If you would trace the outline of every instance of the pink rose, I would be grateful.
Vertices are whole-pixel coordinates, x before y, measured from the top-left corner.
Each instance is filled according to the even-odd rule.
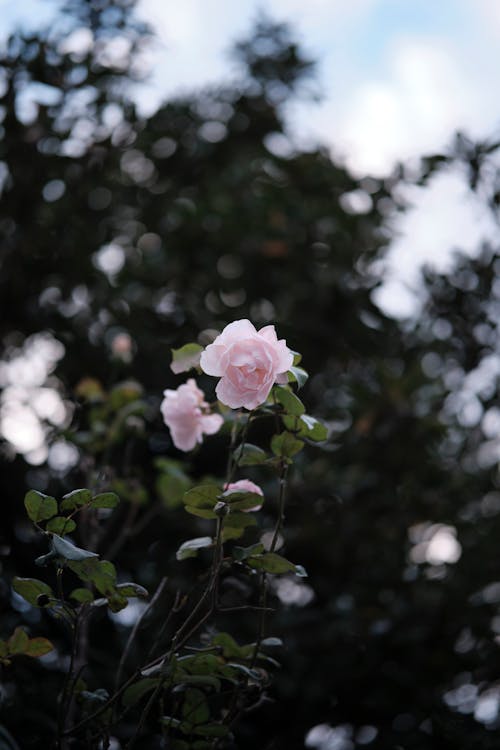
[[[220,415],[208,413],[209,406],[204,399],[204,393],[198,388],[194,379],[189,379],[186,383],[181,385],[175,390],[168,389],[164,391],[164,398],[161,405],[161,410],[165,424],[169,427],[174,445],[182,451],[191,451],[197,443],[201,443],[203,439],[203,434],[213,434],[217,432],[223,423],[223,419]]]
[[[249,320],[243,319],[234,322],[225,327],[220,335],[201,354],[200,365],[203,371],[210,375],[222,377],[216,388],[217,398],[224,404],[232,408],[244,407],[250,410],[254,409],[265,402],[274,383],[287,383],[286,373],[293,364],[293,355],[287,347],[285,340],[278,340],[274,326],[270,325],[257,331]]]
[[[250,492],[264,497],[264,493],[260,487],[248,479],[243,479],[224,485],[225,495],[235,492]],[[262,507],[263,501],[261,503],[245,510],[242,512],[247,512],[258,511]]]

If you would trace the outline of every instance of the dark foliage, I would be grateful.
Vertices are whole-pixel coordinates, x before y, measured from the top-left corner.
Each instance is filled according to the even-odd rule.
[[[72,2],[63,18],[48,33],[12,35],[0,59],[3,117],[0,145],[3,184],[1,210],[0,332],[5,362],[12,361],[35,333],[48,332],[66,352],[46,382],[66,399],[77,399],[71,427],[44,422],[48,441],[72,440],[75,428],[84,436],[98,420],[109,426],[115,412],[98,413],[87,397],[90,377],[109,390],[125,379],[139,381],[145,389],[146,413],[115,421],[115,432],[79,445],[81,460],[69,473],[46,464],[34,467],[3,442],[2,469],[2,638],[21,624],[67,649],[61,623],[12,599],[10,578],[35,574],[32,559],[39,553],[25,521],[22,499],[29,485],[59,496],[93,478],[119,485],[123,500],[101,545],[112,552],[120,574],[153,589],[167,571],[171,577],[164,611],[170,609],[175,591],[194,584],[197,563],[175,564],[175,549],[195,524],[162,496],[155,459],[165,456],[179,458],[157,413],[162,390],[181,381],[169,372],[169,348],[198,338],[202,345],[229,321],[247,316],[260,326],[273,321],[313,374],[304,396],[310,411],[328,422],[332,436],[320,453],[308,452],[293,475],[287,520],[287,551],[308,569],[313,601],[282,604],[273,628],[287,644],[269,702],[240,722],[238,748],[302,749],[307,732],[318,723],[345,728],[345,741],[338,748],[473,749],[499,747],[497,713],[473,715],[478,695],[498,702],[499,563],[498,392],[499,249],[488,248],[474,261],[461,256],[449,276],[426,273],[428,300],[418,322],[401,328],[375,307],[370,294],[380,282],[376,264],[390,239],[386,218],[399,207],[393,196],[394,181],[356,180],[325,151],[286,151],[282,104],[300,90],[312,69],[285,26],[260,21],[253,36],[235,46],[246,71],[239,86],[209,90],[165,104],[150,119],[139,117],[126,89],[140,73],[139,58],[148,33],[132,21],[132,2]],[[1,721],[22,748],[49,747],[62,664],[20,660],[5,669],[0,700]],[[454,153],[431,157],[424,166],[422,180],[453,159],[467,163],[472,189],[484,187],[491,210],[497,211],[496,144],[474,146],[461,139]],[[92,689],[112,687],[115,665],[129,629],[104,617],[95,619],[89,634],[93,659],[85,677]],[[194,476],[219,472],[225,438],[217,438],[191,458]],[[87,51],[66,51],[63,42],[72,27],[92,30],[94,42]],[[431,551],[434,538],[452,549],[455,530],[461,547],[461,558],[447,564]],[[247,613],[231,626],[250,639],[256,625]],[[370,209],[356,214],[348,196],[361,189]],[[153,719],[141,747],[160,747]],[[116,336],[130,335],[131,358],[117,351]],[[123,54],[114,58],[107,44],[119,37],[126,40]],[[138,532],[121,544],[112,544],[124,524]],[[149,630],[139,642],[147,651]],[[159,628],[164,612],[149,627]]]

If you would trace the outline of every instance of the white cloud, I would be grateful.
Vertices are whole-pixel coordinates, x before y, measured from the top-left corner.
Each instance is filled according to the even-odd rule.
[[[377,304],[388,314],[401,317],[417,313],[424,298],[420,280],[420,269],[424,263],[441,272],[448,270],[452,263],[454,251],[459,250],[471,255],[477,254],[484,239],[494,240],[498,233],[498,228],[488,208],[467,189],[464,177],[457,168],[438,174],[426,188],[413,187],[405,189],[405,197],[412,207],[399,217],[394,226],[395,239],[386,258],[386,282],[373,294]]]

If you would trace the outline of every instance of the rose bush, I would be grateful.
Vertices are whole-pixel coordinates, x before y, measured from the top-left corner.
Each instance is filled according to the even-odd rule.
[[[209,405],[205,400],[205,395],[202,390],[198,388],[194,379],[189,379],[186,383],[181,385],[175,390],[168,389],[164,391],[164,398],[161,405],[161,411],[165,424],[169,427],[174,445],[179,449],[186,452],[192,450],[197,444],[202,442],[204,434],[210,435],[216,433],[223,424],[223,419],[220,415],[209,413]]]
[[[200,362],[201,369],[207,374],[222,378],[216,386],[217,397],[222,403],[231,408],[243,407],[249,410],[253,410],[265,402],[274,383],[287,383],[286,373],[293,366],[293,355],[286,345],[286,340],[278,340],[274,326],[268,325],[258,331],[249,320],[243,319],[229,324],[215,340],[202,352]]]

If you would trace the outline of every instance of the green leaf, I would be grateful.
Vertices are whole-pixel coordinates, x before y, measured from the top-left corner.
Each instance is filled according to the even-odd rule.
[[[84,559],[80,561],[68,561],[68,567],[83,581],[87,583],[93,583],[98,591],[105,596],[111,595],[115,592],[116,582],[116,570],[113,564],[108,561],[100,561],[95,557]]]
[[[116,590],[107,595],[108,605],[111,611],[116,613],[122,610],[128,605],[128,598]]]
[[[211,644],[215,646],[220,646],[222,649],[222,654],[225,659],[240,658],[245,658],[244,653],[241,648],[230,634],[225,632],[220,632],[212,638]]]
[[[303,368],[292,366],[288,372],[288,378],[289,382],[296,382],[299,389],[302,388],[307,381],[309,376],[307,372]]]
[[[54,649],[53,644],[47,639],[43,637],[35,637],[37,638],[30,639],[24,651],[25,655],[37,658],[42,656],[48,653]]]
[[[225,542],[231,540],[235,540],[241,538],[245,532],[244,528],[233,527],[229,527],[224,525],[222,532],[222,541]]]
[[[246,561],[249,566],[273,574],[281,574],[289,572],[296,572],[296,566],[292,563],[278,554],[272,552],[268,552],[261,555],[249,557]]]
[[[68,540],[54,534],[52,538],[52,543],[54,550],[59,556],[72,561],[80,561],[89,558],[94,558],[98,557],[97,553],[92,552],[78,547]]]
[[[38,597],[42,596],[54,598],[53,590],[44,582],[37,579],[16,577],[12,581],[12,588],[29,603],[34,606],[46,606],[48,602],[44,605],[38,605]]]
[[[299,416],[305,413],[305,407],[299,398],[288,388],[280,386],[274,386],[274,394],[277,400],[288,414],[294,416]]]
[[[301,450],[304,445],[303,441],[296,438],[292,433],[286,431],[274,436],[271,441],[271,448],[274,454],[281,457],[290,458]]]
[[[328,432],[327,427],[314,417],[304,414],[300,418],[285,416],[282,417],[284,425],[287,429],[292,431],[299,437],[304,438],[316,442],[320,442],[326,440],[328,436]]]
[[[248,527],[257,525],[257,521],[255,516],[251,514],[242,512],[231,508],[231,512],[225,516],[224,523],[224,528],[239,528],[243,529]]]
[[[210,717],[210,710],[205,695],[202,691],[195,688],[186,689],[182,710],[183,719],[195,725],[206,723]]]
[[[113,492],[104,492],[106,493],[101,493],[93,497],[90,503],[90,507],[95,508],[113,508],[117,506],[120,500],[117,494]]]
[[[176,556],[177,560],[181,561],[190,557],[196,557],[200,549],[212,546],[213,542],[211,537],[206,536],[204,537],[199,537],[188,540],[181,545],[177,551]]]
[[[56,516],[48,521],[46,525],[46,530],[52,533],[62,536],[65,534],[70,533],[76,529],[76,524],[73,519],[62,516]]]
[[[258,493],[246,492],[238,492],[230,490],[223,493],[222,498],[229,505],[231,513],[235,510],[246,510],[248,511],[260,508],[264,501],[264,497]]]
[[[29,519],[35,523],[49,519],[56,515],[58,511],[56,500],[53,498],[35,490],[31,490],[26,493],[24,500],[24,503]]]
[[[219,499],[221,492],[220,488],[214,485],[200,485],[189,490],[184,494],[183,501],[187,506],[195,507],[203,509],[212,510]]]
[[[176,374],[189,371],[194,368],[199,368],[200,358],[203,347],[196,343],[188,343],[178,349],[171,349],[172,355],[171,370]]]
[[[252,545],[248,547],[241,547],[237,546],[233,547],[232,552],[233,559],[240,562],[250,557],[255,555],[259,555],[264,552],[264,547],[261,543],[257,543]]]
[[[92,496],[91,492],[87,489],[77,489],[63,496],[60,506],[61,510],[72,510],[90,503]]]
[[[134,597],[147,598],[149,595],[148,591],[142,586],[138,584],[131,582],[125,582],[117,585],[116,590],[122,595],[128,597]]]
[[[294,366],[300,364],[300,363],[302,359],[302,355],[296,351],[290,350],[293,356],[293,364]]]
[[[7,642],[8,652],[12,655],[25,653],[25,651],[29,641],[29,638],[27,634],[21,627],[17,627],[14,632],[10,637]]]
[[[242,664],[232,662],[228,662],[227,666],[237,671],[241,672],[251,679],[259,681],[262,679],[262,675],[260,671],[250,668]]]
[[[139,680],[128,687],[125,691],[122,697],[122,702],[125,707],[129,707],[134,705],[141,700],[142,697],[156,688],[160,682],[160,678],[144,678]]]
[[[221,657],[211,653],[199,653],[197,654],[191,654],[181,657],[177,661],[177,667],[192,674],[203,675],[211,675],[216,674],[223,663],[223,659]]]
[[[245,443],[242,449],[238,447],[233,453],[233,459],[237,462],[238,466],[246,466],[257,465],[265,463],[267,456],[266,452],[259,447],[249,443]]]
[[[176,508],[181,504],[184,493],[189,489],[191,483],[188,477],[181,471],[178,470],[171,473],[160,474],[156,482],[156,489],[166,508]]]
[[[74,600],[80,603],[89,603],[94,601],[94,596],[92,592],[88,589],[84,588],[76,588],[70,593],[69,597]]]
[[[220,691],[221,687],[221,683],[220,679],[211,675],[189,675],[185,674],[181,676],[180,675],[178,681],[176,677],[176,684],[183,684],[195,686],[197,685],[202,686],[211,687],[218,692]]]
[[[193,515],[206,519],[215,519],[219,516],[212,510],[205,509],[194,507],[195,506],[185,505],[185,511]]]

